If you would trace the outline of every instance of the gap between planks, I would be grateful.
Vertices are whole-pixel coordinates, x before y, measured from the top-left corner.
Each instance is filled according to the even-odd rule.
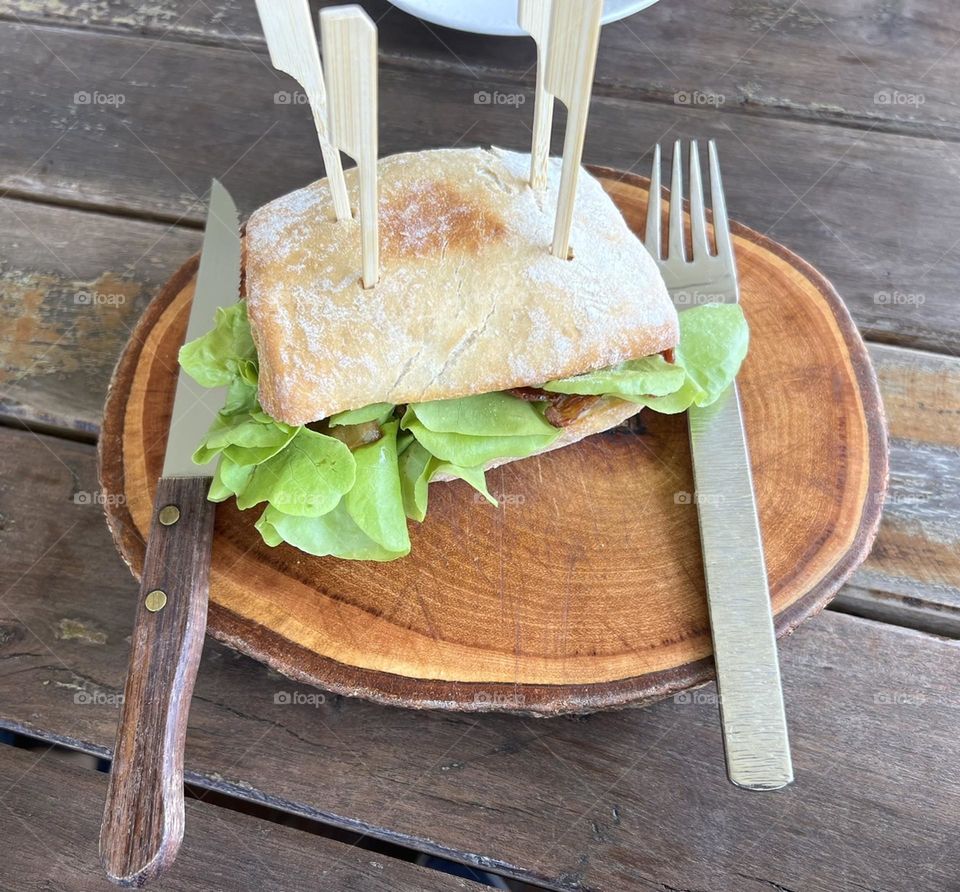
[[[397,870],[390,870],[388,865],[371,863],[399,882],[396,872],[430,871],[430,874],[415,874],[406,878],[402,888],[411,889],[408,883],[414,879],[424,882],[435,876],[438,884],[435,888],[471,890],[485,888],[484,884],[454,876],[429,864],[417,865],[418,857],[425,854],[416,849],[386,844],[372,838],[340,832],[324,824],[221,793],[185,785],[188,813],[188,842],[198,842],[208,828],[222,823],[210,809],[216,809],[264,824],[275,825],[280,833],[307,834],[321,839],[322,850],[315,853],[333,867],[346,867],[350,850],[389,859]],[[28,735],[17,732],[0,732],[0,759],[5,760],[16,752],[32,762],[28,775],[43,761],[47,770],[69,770],[75,774],[80,788],[79,794],[87,799],[78,808],[84,812],[95,812],[100,804],[89,800],[94,796],[105,794],[109,762],[101,756],[53,742],[33,734]],[[198,815],[197,805],[204,808],[198,817],[212,819],[201,828],[196,826]],[[96,847],[96,837],[85,838],[88,849]],[[180,869],[171,878],[176,885],[183,877]],[[84,828],[84,833],[94,834],[95,830],[89,826]],[[302,837],[294,841],[305,843],[309,850],[309,843]],[[78,819],[76,823],[91,824],[90,818],[85,822]],[[526,885],[531,890],[545,888]],[[97,782],[103,788],[97,793]]]
[[[516,889],[521,882],[524,890],[551,890],[566,892],[565,887],[536,881],[521,868],[503,865],[506,869],[497,870],[492,859],[437,846],[412,846],[413,838],[381,828],[378,833],[361,822],[348,819],[337,821],[323,820],[319,812],[306,813],[302,807],[283,808],[283,800],[274,799],[272,805],[267,796],[247,785],[232,785],[225,781],[216,782],[185,770],[185,790],[187,801],[196,800],[210,806],[246,815],[303,833],[320,837],[345,846],[369,851],[401,863],[413,863],[418,855],[433,856],[511,881]],[[0,738],[0,745],[29,751],[46,745],[58,760],[97,774],[105,775],[110,769],[113,754],[111,750],[88,742],[41,731],[25,726],[0,720],[0,729],[21,742],[11,742]],[[102,769],[88,765],[80,765],[69,757],[78,755],[107,765]],[[436,868],[424,865],[425,869],[449,876]],[[469,883],[469,889],[486,887],[479,884]]]
[[[115,219],[126,219],[169,226],[192,231],[204,231],[205,219],[191,219],[184,214],[176,214],[150,211],[117,205],[106,205],[88,201],[74,200],[49,194],[11,188],[0,189],[0,201],[10,200],[53,209],[68,209]]]
[[[433,844],[427,839],[372,826],[363,822],[320,812],[306,804],[301,804],[281,798],[268,796],[252,785],[240,782],[233,783],[216,774],[209,776],[186,772],[187,786],[201,791],[201,799],[207,791],[244,803],[270,809],[280,816],[291,815],[317,825],[316,835],[327,837],[326,827],[371,837],[409,851],[423,852],[523,882],[538,888],[568,892],[585,888],[575,881],[572,885],[564,884],[565,875],[552,879],[534,876],[531,871],[494,859]],[[50,744],[108,761],[111,754],[109,748],[8,720],[1,720],[0,728],[45,744]],[[937,637],[910,630],[900,630],[897,635],[929,642],[936,647]],[[852,618],[844,621],[857,626],[881,628],[887,624]],[[232,810],[244,812],[245,807]]]

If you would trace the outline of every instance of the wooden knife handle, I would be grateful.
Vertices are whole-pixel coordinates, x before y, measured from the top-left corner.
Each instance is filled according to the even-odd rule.
[[[100,857],[109,879],[122,886],[140,886],[172,865],[182,840],[184,826],[183,753],[189,708],[205,634],[215,505],[206,499],[210,478],[162,478],[159,483],[146,553],[131,645],[130,660],[100,838]]]

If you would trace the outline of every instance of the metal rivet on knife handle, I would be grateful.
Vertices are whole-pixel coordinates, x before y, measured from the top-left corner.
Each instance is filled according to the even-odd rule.
[[[152,591],[147,594],[144,602],[147,610],[151,612],[158,612],[163,609],[167,602],[167,594],[163,591],[158,589]]]
[[[161,509],[158,515],[158,519],[161,524],[165,526],[170,526],[178,522],[180,518],[180,509],[175,505],[167,505]]]

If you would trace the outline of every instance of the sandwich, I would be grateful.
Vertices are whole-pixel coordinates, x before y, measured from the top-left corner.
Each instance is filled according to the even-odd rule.
[[[399,154],[379,161],[380,280],[365,290],[359,276],[360,230],[356,221],[335,221],[327,180],[316,182],[255,210],[245,227],[241,300],[218,314],[211,332],[181,348],[180,363],[200,385],[226,388],[225,405],[193,457],[201,465],[219,459],[209,498],[258,511],[257,528],[268,546],[286,543],[314,555],[387,562],[410,553],[408,521],[424,521],[430,484],[462,479],[495,505],[485,483],[486,469],[565,446],[622,424],[643,408],[672,414],[714,402],[733,380],[748,349],[748,328],[738,305],[702,305],[677,315],[657,267],[598,181],[582,170],[579,182],[569,258],[554,257],[550,249],[560,172],[559,160],[550,161],[547,189],[533,190],[529,184],[530,155],[475,147]],[[347,171],[347,188],[356,202],[356,171]]]

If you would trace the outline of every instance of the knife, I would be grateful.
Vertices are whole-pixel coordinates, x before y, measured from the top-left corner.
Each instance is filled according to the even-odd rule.
[[[223,403],[225,391],[202,388],[180,368],[162,473],[157,487],[136,612],[130,657],[100,838],[100,859],[110,880],[120,885],[138,886],[162,873],[175,860],[184,831],[183,754],[189,707],[205,635],[215,505],[206,500],[215,465],[195,466],[191,457]],[[185,340],[190,341],[209,331],[217,308],[234,303],[239,297],[240,243],[237,209],[226,188],[213,180],[198,275]]]

